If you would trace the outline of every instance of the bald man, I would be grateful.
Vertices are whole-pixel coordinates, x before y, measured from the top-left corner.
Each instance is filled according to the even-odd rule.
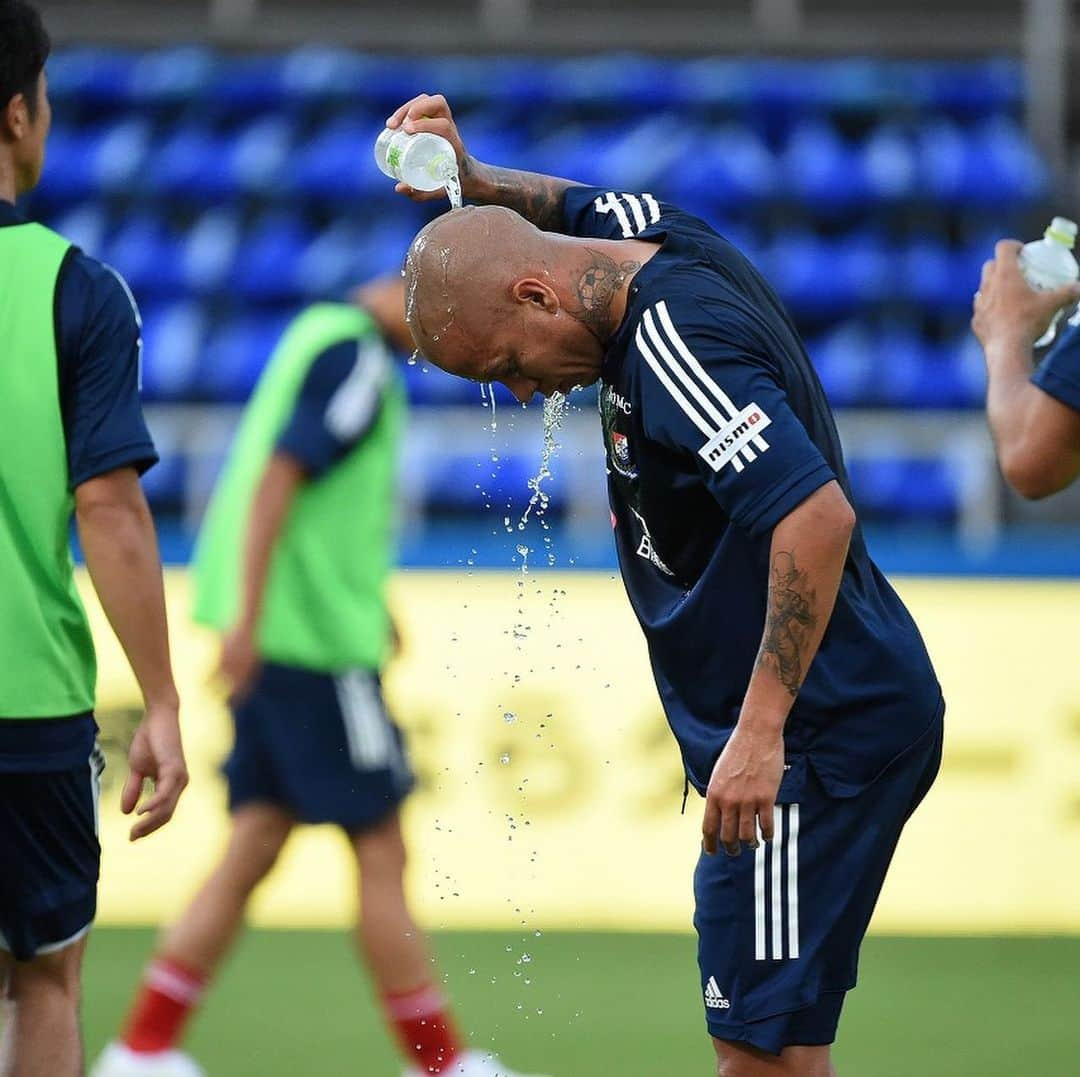
[[[902,828],[939,769],[944,706],[919,630],[867,552],[853,509],[840,444],[823,391],[793,324],[772,290],[743,256],[705,224],[646,192],[626,193],[481,164],[467,153],[444,98],[422,95],[390,116],[389,126],[442,134],[456,147],[465,198],[488,205],[447,213],[417,236],[406,260],[407,315],[416,344],[433,363],[464,378],[505,384],[521,402],[598,381],[616,545],[625,586],[646,636],[659,693],[681,751],[688,781],[704,796],[703,847],[695,878],[701,992],[721,1075],[826,1077],[845,992],[854,986],[859,947]]]

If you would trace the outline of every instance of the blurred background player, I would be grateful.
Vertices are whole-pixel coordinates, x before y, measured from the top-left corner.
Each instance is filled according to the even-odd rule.
[[[941,757],[945,702],[915,620],[871,559],[855,515],[842,450],[828,402],[790,317],[769,285],[743,255],[702,221],[647,193],[624,193],[485,164],[467,154],[445,98],[423,94],[397,109],[388,126],[442,135],[456,148],[466,198],[482,203],[440,217],[417,236],[406,261],[410,330],[422,353],[451,374],[505,385],[522,404],[598,382],[613,528],[623,582],[646,638],[657,687],[681,752],[687,781],[704,797],[703,849],[694,880],[701,988],[707,1025],[723,1077],[830,1077],[830,1055],[846,993],[855,986],[859,951],[901,831],[936,777]]]
[[[140,324],[127,286],[113,270],[86,256],[56,233],[21,218],[13,202],[38,182],[51,120],[44,66],[51,45],[36,10],[19,0],[0,0],[0,380],[0,566],[5,574],[0,611],[0,979],[5,998],[0,1073],[29,1077],[69,1077],[83,1071],[77,1013],[82,952],[95,914],[100,855],[97,833],[97,799],[103,758],[96,746],[94,645],[73,575],[69,530],[73,511],[94,586],[136,676],[147,709],[129,750],[130,773],[121,795],[124,812],[135,810],[146,777],[156,781],[156,792],[142,804],[130,837],[141,838],[168,822],[187,779],[178,726],[178,700],[170,663],[162,580],[154,528],[138,477],[158,459],[142,418],[139,398]]]
[[[206,520],[196,555],[196,619],[224,632],[220,671],[231,693],[236,742],[226,768],[230,791],[231,837],[222,861],[175,926],[168,930],[146,972],[121,1042],[109,1046],[95,1070],[97,1077],[168,1077],[202,1072],[190,1058],[176,1050],[186,1022],[239,930],[248,898],[272,867],[295,823],[336,823],[350,839],[359,872],[358,950],[369,966],[410,1074],[514,1075],[494,1057],[464,1048],[434,973],[432,958],[406,904],[403,877],[406,857],[398,810],[414,783],[399,731],[384,708],[379,673],[394,644],[384,591],[391,565],[397,455],[405,419],[405,396],[389,348],[411,349],[400,276],[371,283],[354,294],[357,305],[318,304],[300,315],[283,336],[250,402]]]
[[[1080,325],[1062,324],[1056,344],[1035,368],[1035,345],[1056,312],[1080,298],[1080,284],[1049,291],[1038,291],[1028,286],[1019,267],[1020,242],[1005,239],[996,246],[995,258],[984,265],[979,289],[975,294],[972,326],[983,348],[988,377],[987,414],[1001,471],[1012,488],[1028,499],[1039,499],[1066,489],[1080,474]]]

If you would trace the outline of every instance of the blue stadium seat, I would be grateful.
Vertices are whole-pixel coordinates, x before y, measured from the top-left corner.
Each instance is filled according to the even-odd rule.
[[[1048,173],[1020,128],[1006,118],[986,121],[969,134],[948,121],[936,120],[920,130],[917,146],[921,189],[929,200],[943,202],[951,206],[1004,207],[1030,202],[1044,196],[1048,187]]]
[[[360,100],[365,91],[370,75],[370,65],[359,53],[343,48],[320,46],[308,46],[295,50],[283,57],[281,69],[281,86],[288,100],[301,104],[313,102],[321,105],[355,103]]]
[[[988,255],[986,250],[975,254],[969,249],[953,249],[947,246],[944,237],[921,236],[915,238],[896,252],[898,271],[897,276],[900,295],[931,312],[959,314],[970,310],[973,293],[977,286],[981,262]]]
[[[874,337],[868,325],[861,321],[848,321],[838,325],[822,336],[808,342],[808,351],[830,402],[835,407],[850,407],[862,404],[870,398],[877,373],[877,354]]]
[[[191,300],[161,305],[145,305],[142,310],[143,335],[143,398],[150,402],[183,400],[198,394],[198,371],[206,335],[206,318],[200,306]]]
[[[105,242],[108,230],[108,217],[106,211],[98,204],[90,202],[73,208],[48,222],[51,227],[92,257],[100,257],[105,247]]]
[[[226,170],[232,193],[261,196],[270,196],[278,193],[286,182],[291,163],[294,140],[292,125],[285,118],[278,116],[263,116],[239,130],[229,138]]]
[[[1023,101],[1024,87],[1023,67],[1019,61],[1004,58],[987,61],[921,64],[922,77],[925,81],[927,101],[933,109],[968,119],[984,116],[1017,113]]]
[[[868,201],[872,192],[866,174],[861,167],[857,150],[846,142],[829,124],[816,120],[809,120],[796,123],[780,156],[785,186],[795,199],[822,213],[845,211]]]
[[[546,91],[546,101],[551,106],[576,112],[609,108],[621,111],[638,108],[651,110],[668,107],[679,102],[678,96],[673,90],[670,65],[662,61],[639,55],[613,54],[598,54],[590,56],[557,61],[551,65]]]
[[[883,455],[879,457],[851,459],[849,469],[856,505],[863,518],[881,520],[948,520],[955,517],[960,503],[959,478],[949,463],[939,459],[905,459],[901,455]]]
[[[83,48],[56,50],[49,59],[48,71],[50,99],[57,105],[76,104],[92,113],[96,110],[124,107],[130,102],[132,75],[140,54],[118,50],[87,47]]]
[[[745,61],[709,57],[704,59],[687,61],[676,65],[671,73],[672,91],[679,103],[688,108],[695,108],[725,115],[733,115],[744,111],[752,99],[754,78],[753,68]]]
[[[230,141],[199,123],[178,128],[164,142],[154,147],[151,155],[146,179],[150,190],[158,195],[183,201],[207,202],[230,196],[234,192],[228,168]]]
[[[132,68],[130,82],[130,100],[135,107],[150,108],[186,104],[204,97],[213,80],[218,61],[216,55],[208,49],[198,46],[186,45],[180,47],[151,51],[142,55]]]
[[[241,237],[241,227],[238,212],[234,208],[211,209],[197,219],[185,233],[182,239],[181,270],[183,277],[183,290],[188,293],[209,296],[230,288],[230,276],[238,256]]]
[[[141,483],[148,502],[152,510],[163,514],[178,515],[185,509],[185,492],[187,480],[187,460],[179,450],[163,444],[157,439],[156,444],[160,457],[159,462],[142,476]]]
[[[172,297],[181,292],[183,285],[180,238],[161,217],[150,212],[143,212],[124,218],[106,246],[103,259],[122,273],[136,297]]]
[[[895,125],[885,124],[874,129],[857,150],[858,167],[865,183],[867,198],[886,203],[894,203],[906,200],[914,193],[917,177],[917,166],[914,148],[908,135]]]
[[[385,197],[388,190],[392,195],[393,185],[378,169],[373,159],[372,148],[379,132],[377,127],[349,119],[335,121],[311,138],[303,141],[289,165],[286,178],[295,194],[305,197],[346,203],[354,209],[359,198],[366,190]]]
[[[859,308],[883,302],[894,294],[895,282],[889,245],[876,233],[864,231],[845,236],[834,242],[825,241],[810,232],[779,236],[767,257],[771,278],[780,293],[797,314],[816,317],[840,317]]]
[[[777,194],[780,184],[780,167],[766,143],[749,126],[730,123],[714,127],[688,127],[678,132],[670,132],[669,138],[678,155],[668,167],[667,174],[656,177],[664,193],[671,191],[671,200],[693,213],[706,204],[719,213],[734,213],[772,198]]]
[[[202,355],[197,374],[197,389],[201,399],[232,403],[242,403],[248,399],[261,372],[294,314],[275,311],[271,313],[246,314],[218,326],[212,333]]]
[[[230,56],[217,66],[213,82],[208,91],[208,105],[219,110],[227,116],[243,116],[284,107],[288,104],[282,77],[283,56],[271,55]]]
[[[311,235],[297,216],[286,212],[277,212],[260,219],[242,241],[233,273],[232,284],[237,295],[245,299],[259,301],[279,301],[295,299],[302,292],[297,274],[300,254],[310,241]]]
[[[537,473],[540,461],[530,456],[514,454],[500,455],[497,461],[492,460],[490,454],[477,456],[448,452],[439,454],[431,461],[426,490],[427,507],[436,511],[458,513],[494,513],[499,516],[506,512],[515,518],[522,512],[532,496],[528,483]],[[543,483],[543,491],[549,495],[548,512],[557,513],[565,507],[565,491],[558,480],[558,461],[552,464],[554,478]]]
[[[298,253],[295,265],[290,268],[299,292],[310,299],[341,297],[349,287],[358,284],[367,274],[359,274],[357,269],[360,253],[365,246],[363,229],[353,220],[345,219],[314,236]],[[401,254],[396,261],[400,266]]]

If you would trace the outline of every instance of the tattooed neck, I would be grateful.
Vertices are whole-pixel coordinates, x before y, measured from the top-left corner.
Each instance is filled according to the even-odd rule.
[[[617,264],[610,256],[592,248],[587,248],[588,260],[583,270],[579,267],[574,273],[572,282],[574,302],[566,305],[568,313],[583,324],[603,345],[612,334],[612,304],[627,281],[640,267],[641,263],[630,259]]]
[[[805,654],[809,637],[813,634],[817,621],[815,591],[809,586],[806,571],[798,569],[793,552],[777,551],[772,559],[765,630],[756,665],[769,667],[792,696],[797,696],[805,675]]]

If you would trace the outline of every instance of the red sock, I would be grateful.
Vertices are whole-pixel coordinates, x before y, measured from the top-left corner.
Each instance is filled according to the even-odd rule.
[[[442,1074],[461,1051],[461,1045],[445,999],[438,987],[429,984],[408,992],[384,994],[383,1002],[389,1023],[393,1026],[408,1064],[417,1068],[424,1074]]]
[[[124,1045],[136,1053],[154,1053],[172,1048],[179,1040],[186,1020],[202,996],[207,980],[205,976],[172,960],[157,958],[149,965],[130,1014],[123,1038]]]

